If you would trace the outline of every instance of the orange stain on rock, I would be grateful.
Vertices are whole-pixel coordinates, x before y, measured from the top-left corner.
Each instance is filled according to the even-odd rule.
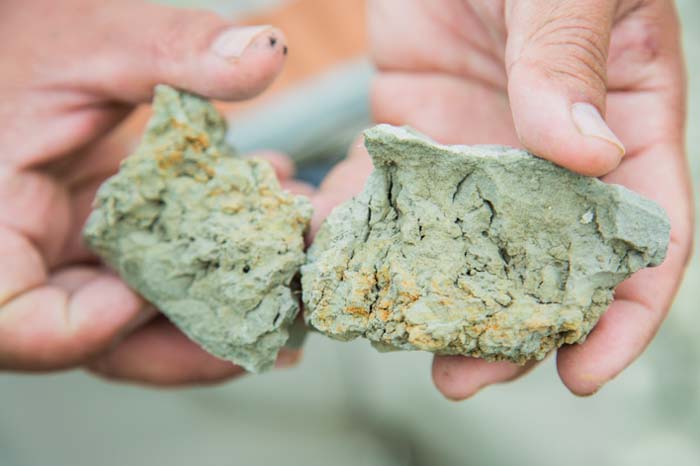
[[[159,154],[161,153],[155,155],[155,158],[160,169],[165,170],[182,163],[184,157],[182,151],[174,151],[165,155]]]

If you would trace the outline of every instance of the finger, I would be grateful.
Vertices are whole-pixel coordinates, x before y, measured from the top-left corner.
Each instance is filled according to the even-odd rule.
[[[278,179],[282,181],[292,178],[294,176],[296,169],[294,161],[286,154],[272,150],[266,150],[264,151],[259,151],[246,154],[243,157],[252,158],[258,158],[263,159],[269,162],[273,168]]]
[[[37,247],[40,253],[51,263],[61,251],[67,233],[70,228],[70,216],[69,195],[63,187],[55,183],[50,177],[40,173],[20,171],[10,167],[0,164],[0,225],[4,226],[29,238]],[[0,268],[5,267],[0,260]]]
[[[68,293],[73,294],[80,290],[86,283],[96,278],[98,274],[103,272],[108,276],[112,275],[111,272],[103,271],[92,267],[82,266],[76,266],[62,269],[50,276],[47,281],[47,284],[59,287]],[[110,343],[119,340],[120,336],[129,334],[136,329],[148,323],[161,313],[151,305],[147,304],[142,307],[137,315],[129,321],[127,325],[121,327],[118,334]]]
[[[266,88],[281,70],[286,56],[286,40],[282,32],[270,26],[236,26],[215,14],[204,10],[188,10],[140,2],[136,3],[127,1],[111,3],[96,10],[95,44],[89,44],[90,50],[83,59],[87,62],[75,77],[78,83],[88,84],[119,101],[138,103],[150,100],[154,86],[159,83],[169,84],[211,98],[235,100],[251,97]]]
[[[246,373],[243,369],[228,362],[217,358],[207,353],[174,327],[164,318],[160,318],[128,336],[114,348],[94,360],[89,366],[90,370],[106,378],[140,382],[157,385],[175,385],[199,382],[217,382]]]
[[[611,171],[619,164],[624,153],[624,146],[604,121],[607,86],[607,61],[611,32],[617,9],[618,0],[592,0],[584,2],[573,0],[554,2],[543,0],[523,2],[510,0],[507,4],[506,15],[508,34],[506,57],[509,81],[508,90],[515,127],[524,146],[538,155],[584,175],[599,176]]]
[[[682,148],[685,140],[687,89],[685,64],[679,36],[680,24],[673,2],[638,2],[637,9],[630,12],[616,27],[611,43],[611,51],[609,71],[609,89],[615,89],[608,93],[606,117],[611,126],[625,143],[627,151],[626,161],[660,143],[673,144],[680,148],[672,154],[664,151],[674,159],[685,158],[686,154]],[[636,176],[646,176],[643,172]]]
[[[489,385],[511,381],[522,376],[534,367],[537,362],[531,362],[522,366],[503,361],[499,362],[490,362],[480,359],[461,356],[436,356],[433,361],[432,370],[433,381],[438,389],[446,398],[456,401],[464,400],[471,397],[483,388]]]
[[[165,319],[160,318],[128,337],[112,350],[93,361],[88,368],[96,374],[112,379],[144,383],[152,385],[169,386],[191,384],[206,384],[220,382],[246,373],[242,368],[231,363],[212,356],[190,340]],[[298,358],[299,351],[289,352],[283,350],[278,360],[278,367],[293,365]]]
[[[627,185],[660,203],[668,213],[672,225],[669,249],[664,263],[659,267],[640,271],[616,288],[615,300],[584,343],[560,349],[557,360],[561,380],[576,395],[588,395],[593,394],[635,360],[644,350],[656,333],[666,315],[677,290],[689,257],[692,232],[692,214],[689,208],[690,191],[684,159],[678,156],[680,149],[671,147],[655,146],[633,158],[628,159],[605,180]],[[659,167],[663,167],[664,178],[673,182],[659,182]]]
[[[615,300],[583,344],[564,347],[559,350],[557,358],[558,371],[562,381],[572,393],[581,396],[588,396],[594,394],[631,364],[651,342],[668,312],[669,303],[660,303],[655,300],[640,296],[639,290],[644,287],[667,296],[668,289],[675,293],[678,283],[668,284],[671,274],[678,274],[672,269],[678,267],[676,245],[672,245],[668,262],[659,269],[641,271],[618,288]]]
[[[79,187],[96,179],[104,180],[116,173],[122,161],[135,150],[139,142],[128,124],[122,124],[113,129],[108,134],[85,146],[71,155],[62,157],[43,167],[43,171],[48,173],[61,184],[72,190],[78,189]],[[135,119],[140,118],[141,112],[147,109],[141,109],[134,113]]]
[[[37,287],[47,279],[47,271],[42,256],[33,244],[24,236],[10,229],[0,225],[0,280],[0,313],[4,305],[25,291]]]
[[[97,179],[85,184],[71,193],[71,225],[60,255],[51,265],[57,267],[74,264],[91,262],[97,264],[97,256],[87,246],[83,238],[82,232],[88,217],[92,210],[94,198],[97,191],[104,180]]]
[[[79,12],[91,26],[76,32],[74,26],[75,13],[54,2],[34,2],[21,12],[27,16],[16,20],[31,24],[36,33],[22,35],[15,47],[31,50],[31,67],[17,67],[23,69],[41,68],[43,72],[9,77],[25,83],[32,93],[24,89],[1,97],[10,101],[7,113],[0,107],[0,116],[6,116],[11,126],[0,132],[0,146],[3,158],[18,167],[42,163],[77,149],[101,135],[124,116],[127,106],[151,101],[155,84],[162,83],[210,98],[236,100],[252,97],[266,88],[283,68],[287,47],[283,32],[269,26],[239,27],[210,12],[180,9],[144,2],[127,0],[122,2],[85,3],[83,11]],[[43,41],[51,43],[51,47],[36,46]],[[36,136],[36,127],[42,127],[40,138]],[[40,21],[51,14],[53,21]]]
[[[0,369],[38,371],[61,369],[76,365],[102,351],[126,328],[141,319],[141,313],[145,306],[142,300],[116,277],[97,268],[74,268],[65,270],[50,279],[47,284],[32,287],[27,280],[18,294],[0,305]]]
[[[286,180],[281,183],[282,188],[292,193],[297,195],[301,195],[309,197],[313,196],[316,192],[316,188],[308,183],[297,180]]]

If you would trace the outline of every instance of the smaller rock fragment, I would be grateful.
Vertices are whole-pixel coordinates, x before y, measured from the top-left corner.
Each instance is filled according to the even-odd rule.
[[[440,354],[455,354],[520,363],[541,358],[562,344],[582,343],[612,300],[615,286],[639,269],[663,262],[669,239],[669,222],[663,208],[623,187],[580,176],[519,150],[497,146],[442,146],[408,129],[381,125],[365,132],[365,143],[375,167],[361,195],[336,208],[324,223],[307,255],[307,264],[301,268],[306,321],[327,335],[343,341],[363,336],[381,349],[425,350]]]
[[[200,98],[162,85],[156,88],[152,118],[141,143],[133,155],[124,160],[118,173],[100,187],[84,232],[88,246],[119,272],[127,283],[157,307],[189,337],[211,353],[256,372],[272,368],[278,352],[288,339],[288,328],[298,314],[299,306],[290,285],[304,259],[303,235],[312,214],[308,199],[282,191],[267,161],[238,158],[224,140],[227,125],[211,104]]]

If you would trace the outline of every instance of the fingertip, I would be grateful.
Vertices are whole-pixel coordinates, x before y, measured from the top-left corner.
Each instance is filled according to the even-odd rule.
[[[295,350],[287,348],[283,348],[279,353],[275,365],[276,368],[281,369],[291,368],[298,365],[301,359],[302,355],[302,350]]]
[[[531,361],[523,365],[519,365],[508,361],[497,361],[493,362],[482,359],[463,356],[436,356],[433,361],[432,374],[434,383],[440,392],[447,398],[454,401],[460,401],[473,397],[482,389],[490,385],[509,382],[517,379],[526,374],[536,365],[538,361]]]
[[[514,70],[509,83],[509,95],[513,120],[519,139],[524,147],[535,155],[582,175],[599,177],[611,172],[621,163],[625,150],[622,143],[608,126],[595,105],[588,103],[586,96],[570,96],[565,88],[549,82],[545,78],[535,79],[536,73],[526,73],[519,68]]]
[[[557,356],[557,371],[562,382],[571,393],[579,397],[589,397],[595,395],[603,386],[607,381],[602,379],[595,371],[587,370],[585,366],[577,364],[577,351],[580,347],[569,346],[559,349]]]
[[[591,137],[612,146],[616,152],[616,155],[620,158],[624,157],[626,151],[622,142],[610,128],[597,107],[587,102],[576,102],[572,104],[570,109],[572,121],[582,136]]]
[[[638,302],[617,298],[599,321],[584,343],[561,347],[557,354],[557,370],[562,381],[571,392],[579,396],[588,396],[594,394],[616,377],[639,357],[653,337],[660,324],[661,312],[653,310]]]
[[[151,315],[152,311],[145,311],[144,301],[117,276],[110,274],[100,274],[80,287],[71,297],[67,311],[68,323],[75,333],[76,337],[89,341],[95,340],[96,344],[101,341],[108,341],[120,330],[143,318],[143,314]]]
[[[470,359],[460,356],[437,356],[433,359],[432,368],[432,378],[435,385],[439,392],[448,400],[456,402],[463,401],[475,395],[481,388],[474,377],[470,377],[468,367]]]
[[[270,150],[263,150],[243,155],[247,158],[256,158],[263,159],[270,163],[275,172],[276,175],[280,181],[283,181],[293,177],[296,171],[296,166],[294,161],[288,155],[278,151]]]
[[[250,98],[256,96],[268,87],[280,73],[285,63],[288,49],[286,38],[282,31],[270,26],[241,28],[234,26],[220,31],[211,44],[209,57],[206,61],[209,65],[206,97],[224,100],[238,100]],[[235,46],[230,46],[229,55],[221,51],[227,47],[221,45],[227,37],[236,37],[236,33],[242,30],[253,30],[254,36],[241,52],[235,52]],[[201,84],[201,70],[191,70],[197,73],[196,77]]]
[[[142,316],[143,300],[117,278],[97,271],[93,273],[62,273],[56,280],[23,293],[5,305],[0,313],[0,366],[25,370],[54,370],[66,368],[76,365],[108,348],[121,331]]]
[[[622,160],[617,149],[611,148],[609,143],[592,139],[581,141],[577,144],[573,139],[567,139],[566,135],[562,135],[559,141],[551,139],[546,143],[543,139],[524,136],[520,139],[526,149],[536,155],[574,172],[588,177],[600,177],[609,173],[618,167]]]
[[[327,217],[337,205],[343,202],[344,200],[331,197],[322,190],[310,198],[313,209],[313,214],[307,235],[307,241],[310,243],[316,235]]]
[[[300,181],[292,179],[288,179],[281,182],[281,187],[286,190],[293,194],[305,196],[310,198],[314,195],[316,191],[315,187],[305,182]]]

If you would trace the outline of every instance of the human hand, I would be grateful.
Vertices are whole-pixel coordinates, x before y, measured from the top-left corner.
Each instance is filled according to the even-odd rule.
[[[274,28],[235,28],[212,13],[174,9],[134,0],[93,1],[89,0],[7,0],[0,3],[0,370],[45,371],[87,365],[95,372],[108,377],[165,385],[218,381],[243,372],[240,368],[207,354],[161,317],[151,320],[156,312],[112,273],[100,266],[82,244],[81,231],[97,187],[114,172],[129,149],[114,128],[140,103],[150,102],[155,84],[166,83],[213,99],[242,100],[261,92],[281,70],[286,56],[285,36]],[[279,154],[267,154],[282,179],[290,179],[294,166]],[[297,356],[296,352],[281,353],[279,364],[291,364]]]
[[[692,223],[691,193],[684,144],[685,102],[684,64],[679,41],[679,24],[672,1],[592,0],[588,1],[446,0],[373,0],[369,2],[369,20],[372,55],[379,70],[372,91],[372,107],[375,121],[400,125],[410,125],[445,144],[497,143],[524,147],[542,157],[577,172],[621,184],[663,205],[672,221],[671,242],[665,263],[657,268],[640,271],[617,288],[615,300],[585,343],[561,348],[557,355],[558,372],[564,384],[576,395],[590,395],[624,369],[643,351],[661,325],[681,280],[691,247]],[[487,385],[515,379],[533,367],[533,363],[522,367],[506,362],[490,363],[477,359],[453,356],[434,358],[433,378],[438,390],[451,399],[465,399]],[[371,166],[363,149],[355,147],[351,156],[328,176],[315,198],[317,216],[312,223],[316,229],[332,206],[360,191]]]

